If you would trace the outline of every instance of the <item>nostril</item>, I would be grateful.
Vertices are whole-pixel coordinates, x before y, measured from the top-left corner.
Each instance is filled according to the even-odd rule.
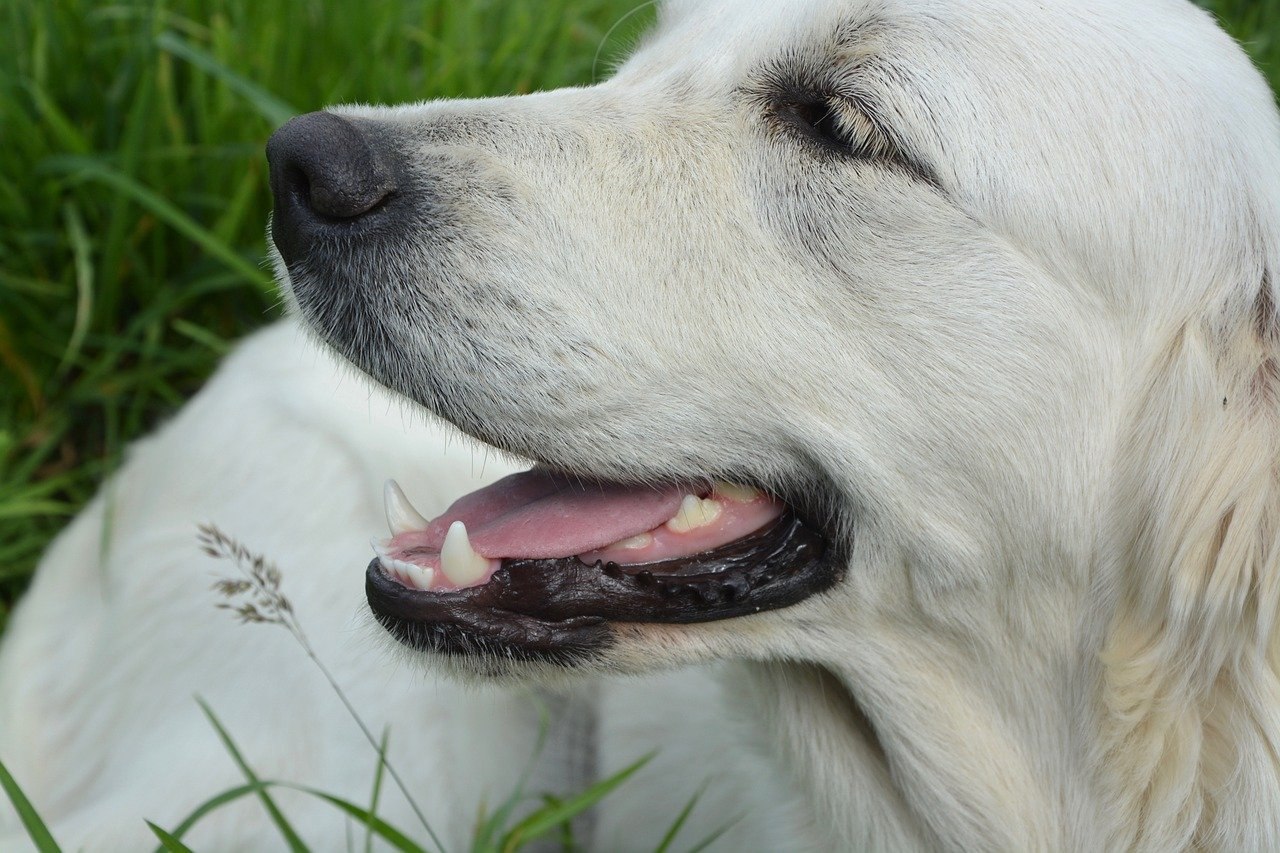
[[[315,217],[323,219],[351,220],[364,215],[382,204],[396,189],[392,173],[382,161],[370,138],[352,122],[327,112],[314,112],[292,119],[277,131],[268,142],[267,151],[278,218],[290,221]]]
[[[311,181],[306,171],[291,163],[283,168],[283,182],[289,197],[288,202],[309,207],[311,206]]]

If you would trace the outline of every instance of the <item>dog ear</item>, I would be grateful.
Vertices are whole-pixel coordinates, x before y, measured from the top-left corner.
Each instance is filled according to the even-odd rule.
[[[1280,712],[1280,654],[1276,634],[1280,603],[1280,325],[1275,278],[1260,261],[1244,265],[1250,282],[1177,331],[1146,372],[1117,471],[1116,554],[1110,622],[1103,651],[1103,713],[1109,774],[1114,773],[1115,801],[1133,835],[1119,845],[1172,850],[1192,846],[1262,849],[1245,834],[1267,810],[1280,782],[1277,716]]]

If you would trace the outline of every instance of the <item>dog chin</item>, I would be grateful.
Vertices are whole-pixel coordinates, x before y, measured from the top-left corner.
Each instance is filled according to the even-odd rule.
[[[610,623],[608,640],[598,647],[575,654],[531,654],[518,649],[501,648],[481,637],[465,636],[465,650],[411,644],[385,628],[384,621],[370,611],[362,622],[381,653],[422,671],[479,687],[528,687],[553,691],[577,689],[585,679],[598,675],[640,677],[677,668],[701,665],[723,660],[759,658],[769,636],[784,637],[789,633],[786,615],[780,611],[765,612],[736,620],[692,624]],[[758,645],[746,650],[742,641],[744,634],[752,636]],[[794,609],[808,609],[806,602]]]

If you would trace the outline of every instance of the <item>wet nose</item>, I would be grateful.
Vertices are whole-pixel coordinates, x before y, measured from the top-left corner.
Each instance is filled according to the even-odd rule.
[[[312,112],[292,119],[275,132],[266,145],[275,207],[272,223],[272,237],[287,264],[301,256],[310,241],[330,230],[346,230],[376,209],[397,190],[393,172],[386,162],[386,152],[379,151],[375,139],[351,121],[327,112]]]

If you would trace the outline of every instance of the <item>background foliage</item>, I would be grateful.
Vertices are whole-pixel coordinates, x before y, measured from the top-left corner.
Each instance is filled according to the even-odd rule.
[[[264,226],[270,205],[263,145],[273,129],[292,115],[347,101],[383,102],[514,93],[590,82],[605,74],[652,15],[644,8],[609,33],[637,0],[381,0],[375,3],[249,0],[8,0],[0,3],[0,624],[45,545],[113,468],[125,443],[152,427],[196,391],[233,340],[279,315],[265,258]]]
[[[597,80],[653,15],[647,6],[609,33],[639,0],[381,0],[375,3],[248,0],[6,0],[0,3],[0,624],[48,540],[94,492],[129,440],[151,428],[197,389],[232,341],[279,313],[264,259],[264,223],[270,207],[262,145],[272,129],[291,115],[343,101],[383,102],[523,92]],[[1204,0],[1276,83],[1280,76],[1280,0]]]

